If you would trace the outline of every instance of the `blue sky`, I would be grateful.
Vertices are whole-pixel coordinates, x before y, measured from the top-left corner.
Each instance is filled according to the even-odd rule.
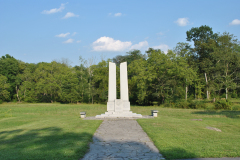
[[[39,1],[27,0],[0,0],[0,56],[9,54],[17,59],[30,63],[46,62],[50,62],[54,60],[68,59],[72,66],[79,65],[79,55],[87,60],[94,59],[96,64],[103,59],[113,58],[117,55],[124,55],[132,49],[139,49],[143,53],[150,47],[162,49],[164,51],[174,48],[178,42],[186,42],[186,32],[193,27],[199,27],[204,24],[212,27],[214,32],[228,32],[235,35],[239,40],[240,36],[240,0],[154,0],[90,0],[86,1],[74,0],[43,0]]]

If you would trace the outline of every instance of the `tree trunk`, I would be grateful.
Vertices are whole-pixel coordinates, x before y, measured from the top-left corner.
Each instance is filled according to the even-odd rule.
[[[90,102],[90,82],[89,84],[89,104]]]
[[[185,98],[187,101],[187,96],[188,88],[186,84],[186,89]],[[187,78],[186,81],[187,83]]]
[[[226,101],[228,97],[228,88],[226,87]],[[228,63],[227,66],[226,77],[227,79],[228,72]],[[227,80],[226,81],[226,85],[227,85]]]
[[[92,96],[92,105],[93,103],[93,94]]]
[[[16,92],[18,101],[20,102],[19,96],[18,95],[19,89],[17,88],[17,84],[16,87]]]
[[[226,101],[228,97],[228,88],[226,88]]]
[[[207,76],[205,72],[205,77],[207,88],[207,99],[209,99],[208,86]]]

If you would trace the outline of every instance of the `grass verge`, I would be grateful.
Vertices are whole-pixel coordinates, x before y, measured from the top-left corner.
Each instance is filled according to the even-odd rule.
[[[4,160],[39,159],[55,159],[59,160],[64,159],[78,159],[84,156],[88,149],[88,144],[92,139],[94,133],[101,123],[103,121],[87,121],[79,118],[79,111],[86,111],[89,115],[96,115],[96,113],[102,112],[103,106],[93,105],[72,105],[50,104],[1,104],[0,108],[0,159]]]
[[[94,116],[106,112],[106,105],[91,105],[45,104],[4,104],[0,105],[0,159],[74,159],[78,159],[84,156],[88,149],[88,144],[91,140],[92,136],[102,121],[88,121],[79,119],[79,111],[86,111],[88,116]],[[165,158],[169,159],[215,157],[240,157],[240,111],[212,110],[213,111],[190,109],[184,109],[164,108],[152,106],[148,107],[132,106],[131,109],[134,113],[145,115],[149,115],[153,109],[159,110],[159,117],[152,119],[139,119],[138,122],[153,141]],[[207,129],[208,126],[217,128],[223,131],[219,132]],[[194,121],[191,119],[202,119],[202,121]]]
[[[139,119],[137,120],[144,130],[147,133],[159,150],[162,155],[167,159],[175,159],[198,158],[223,157],[240,157],[240,111],[209,111],[188,109],[184,109],[162,108],[155,107],[154,109],[159,110],[159,117],[152,119]],[[207,129],[206,127],[212,127],[220,129],[223,132],[219,132],[212,130]],[[136,109],[142,114],[147,113],[147,107],[141,111],[140,107]],[[191,119],[202,119],[202,121],[195,121]],[[148,113],[150,109],[149,107]]]

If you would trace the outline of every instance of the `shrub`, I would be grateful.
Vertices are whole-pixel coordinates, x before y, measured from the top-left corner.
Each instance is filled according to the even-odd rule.
[[[4,103],[2,102],[4,101],[0,100],[0,104]]]
[[[222,98],[226,98],[226,94],[224,93],[219,97]]]
[[[165,103],[164,106],[165,107],[181,108],[186,109],[198,109],[203,108],[203,109],[207,108],[206,102],[205,101],[201,101],[187,100],[188,101],[184,100],[180,100],[175,103]]]
[[[175,107],[178,108],[182,108],[186,109],[189,108],[190,103],[188,101],[184,100],[180,101],[179,101],[175,103]]]
[[[205,102],[206,101],[191,101],[189,107],[190,108],[194,109],[198,109],[203,108],[204,110],[207,106]]]
[[[213,109],[221,109],[232,110],[232,106],[231,108],[232,104],[229,100],[218,100],[220,101],[216,101],[214,104],[215,108]]]
[[[232,106],[232,110],[236,110],[234,111],[240,110],[240,105],[236,104]]]
[[[236,93],[232,93],[231,98],[237,98],[237,94]]]

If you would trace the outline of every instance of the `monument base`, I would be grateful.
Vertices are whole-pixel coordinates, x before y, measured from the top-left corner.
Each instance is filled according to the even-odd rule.
[[[113,112],[115,111],[111,112],[112,111],[108,112],[110,111],[106,112],[104,113],[106,114],[96,115],[95,119],[96,118],[142,118],[142,115],[140,114],[132,113],[132,111],[127,111],[123,112],[125,111],[119,112]]]
[[[125,118],[123,117],[130,118],[142,118],[142,115],[140,114],[132,113],[132,111],[130,111],[130,103],[129,101],[125,101],[120,99],[116,99],[113,101],[107,102],[107,112],[104,113],[106,114],[97,115],[96,118],[119,118],[117,117]]]

